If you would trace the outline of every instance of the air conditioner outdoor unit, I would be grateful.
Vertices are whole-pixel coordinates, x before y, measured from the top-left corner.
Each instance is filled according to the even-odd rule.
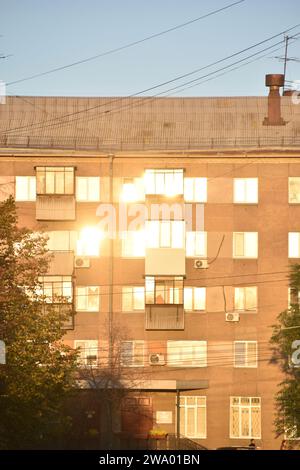
[[[194,262],[194,268],[197,269],[207,269],[208,267],[208,261],[203,259],[195,259]]]
[[[238,322],[240,319],[239,313],[235,313],[234,312],[230,313],[226,313],[226,321],[231,322]]]
[[[152,365],[164,365],[165,363],[165,358],[163,354],[158,353],[154,353],[149,355],[149,364]]]
[[[78,268],[89,268],[90,266],[90,259],[87,257],[77,256],[79,257],[75,257],[75,267]]]

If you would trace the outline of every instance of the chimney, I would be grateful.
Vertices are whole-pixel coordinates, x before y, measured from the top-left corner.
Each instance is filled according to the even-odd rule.
[[[280,87],[284,86],[284,74],[270,74],[265,76],[265,85],[269,87],[268,104],[268,116],[263,120],[263,125],[275,126],[284,125],[286,124],[281,115],[281,106]]]

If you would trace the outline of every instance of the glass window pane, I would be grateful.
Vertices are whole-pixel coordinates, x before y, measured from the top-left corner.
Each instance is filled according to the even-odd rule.
[[[193,288],[191,287],[184,287],[184,309],[187,310],[192,310],[193,308]]]
[[[57,171],[52,173],[55,178],[55,193],[58,194],[64,194],[65,192],[65,183],[64,172],[62,171]]]
[[[28,177],[20,176],[16,176],[16,189],[15,193],[16,201],[24,201],[28,200],[29,195],[28,192]]]
[[[184,248],[184,231],[185,225],[184,221],[172,221],[172,248]]]
[[[144,292],[144,288],[142,287],[135,287],[133,288],[134,304],[134,309],[137,310],[144,310],[145,305]]]
[[[206,436],[206,408],[204,407],[198,407],[197,410],[197,434],[196,432],[197,437],[205,438]]]
[[[195,178],[194,183],[195,187],[194,192],[194,201],[197,202],[206,202],[207,200],[207,178]]]
[[[255,232],[246,232],[245,235],[244,239],[245,243],[245,256],[253,258],[257,258],[258,251],[257,240],[257,233]]]
[[[148,194],[155,194],[155,181],[154,172],[151,170],[146,170],[145,173],[144,177],[145,189],[145,193]]]
[[[160,224],[160,247],[170,247],[171,245],[171,226],[170,221],[161,221]]]
[[[243,288],[235,288],[235,309],[243,311],[245,308],[245,289]]]
[[[194,310],[205,310],[206,291],[207,290],[203,287],[195,287],[194,290]]]
[[[300,234],[297,232],[291,232],[290,231],[288,240],[289,244],[288,250],[289,252],[289,258],[299,258],[299,236]]]
[[[37,189],[37,194],[45,194],[46,190],[46,181],[45,170],[41,169],[37,169],[36,177]]]
[[[132,287],[123,287],[122,290],[122,311],[132,311],[133,309],[133,304],[132,299],[133,295],[133,291]]]
[[[245,367],[246,363],[246,346],[244,342],[236,342],[234,343],[235,357],[235,367]]]
[[[87,182],[87,178],[83,177],[77,177],[76,180],[76,199],[79,201],[87,201],[88,197]]]
[[[86,310],[87,305],[86,300],[86,288],[84,287],[77,287],[76,292],[76,302],[77,310]]]
[[[154,304],[154,298],[155,282],[153,277],[146,277],[145,283],[146,297],[146,303],[149,304]]]
[[[248,178],[247,181],[247,202],[250,203],[257,203],[258,201],[258,182],[257,178]]]
[[[234,248],[234,256],[237,257],[242,257],[245,255],[244,248],[244,233],[238,232],[233,234]]]
[[[299,203],[300,201],[300,177],[290,177],[289,180],[289,202],[292,203]]]
[[[185,178],[184,181],[184,195],[185,201],[194,201],[194,179],[192,178]]]
[[[241,437],[250,437],[251,434],[250,429],[250,417],[249,408],[246,408],[242,407],[241,410]]]
[[[46,194],[54,194],[55,192],[55,173],[52,171],[46,171],[46,191],[45,189]]]
[[[160,228],[159,221],[147,221],[146,224],[146,239],[147,247],[150,248],[158,248],[159,246],[159,242],[160,236],[159,232]]]
[[[245,304],[246,306],[246,310],[256,310],[257,308],[257,289],[254,285],[253,287],[247,287],[245,288],[246,300]]]
[[[87,287],[88,293],[88,310],[91,311],[99,311],[99,288],[97,287],[89,286]]]
[[[74,170],[73,168],[71,169],[65,169],[64,176],[65,181],[64,182],[64,188],[63,192],[66,194],[74,194]]]
[[[245,202],[246,198],[245,197],[245,180],[243,179],[239,179],[235,178],[234,181],[234,202]]]

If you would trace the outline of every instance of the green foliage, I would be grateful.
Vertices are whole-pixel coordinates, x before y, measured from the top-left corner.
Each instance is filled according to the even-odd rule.
[[[63,414],[64,402],[72,392],[74,383],[74,373],[76,366],[76,355],[73,350],[65,346],[62,341],[64,332],[61,327],[65,318],[51,307],[46,310],[36,292],[39,285],[38,277],[45,274],[49,261],[46,246],[46,239],[40,234],[36,234],[28,230],[18,228],[15,204],[14,199],[10,198],[0,204],[0,339],[5,341],[7,353],[5,365],[0,365],[0,382],[2,386],[2,392],[0,396],[0,448],[5,449],[36,448],[46,448],[52,445],[68,430],[69,418]]]
[[[280,313],[278,317],[278,323],[273,326],[273,333],[271,339],[271,343],[273,346],[273,356],[272,361],[278,364],[284,374],[285,378],[279,386],[279,390],[276,396],[276,413],[275,424],[276,432],[278,436],[286,433],[290,440],[299,436],[300,428],[300,367],[293,363],[293,354],[295,351],[294,341],[300,340],[300,309],[298,297],[298,292],[300,292],[300,265],[292,265],[289,278],[290,292],[290,308]]]

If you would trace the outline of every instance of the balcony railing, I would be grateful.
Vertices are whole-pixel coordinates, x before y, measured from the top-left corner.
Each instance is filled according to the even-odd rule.
[[[152,304],[147,304],[145,310],[145,330],[184,330],[184,311],[183,304],[166,304],[162,305]]]

